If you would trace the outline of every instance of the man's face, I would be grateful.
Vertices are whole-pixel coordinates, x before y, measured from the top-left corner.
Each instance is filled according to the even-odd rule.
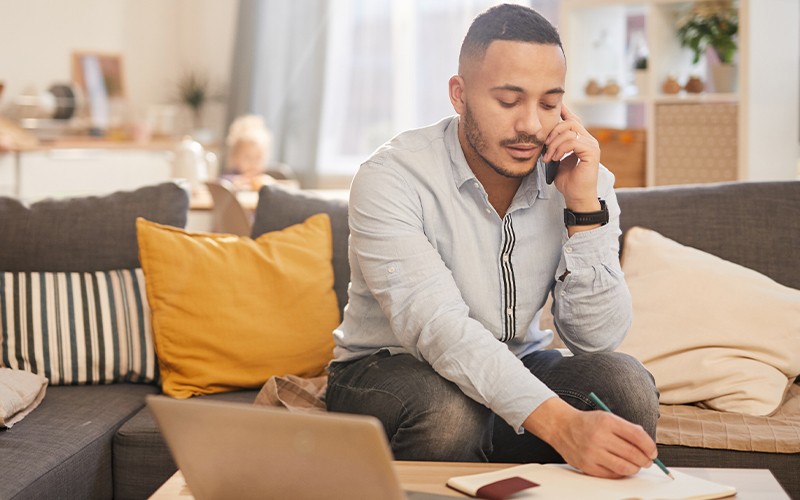
[[[482,61],[474,61],[462,68],[462,93],[461,104],[453,102],[461,116],[463,136],[467,142],[465,154],[473,169],[487,166],[504,177],[523,177],[532,171],[540,154],[544,139],[553,127],[559,122],[566,70],[565,58],[559,46],[510,41],[495,41],[490,44]],[[486,165],[473,165],[476,161]]]

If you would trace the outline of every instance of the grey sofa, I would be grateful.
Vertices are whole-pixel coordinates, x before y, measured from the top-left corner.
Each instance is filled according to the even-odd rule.
[[[43,403],[10,431],[0,432],[0,470],[4,471],[0,487],[0,499],[47,498],[146,498],[177,469],[144,402],[145,395],[160,392],[156,384],[117,383],[106,385],[48,387]],[[624,189],[619,191],[623,230],[638,225],[653,228],[668,237],[760,271],[789,286],[800,289],[800,264],[793,253],[800,243],[800,182],[746,183],[648,189]],[[30,270],[32,255],[51,255],[60,248],[78,261],[59,262],[59,268],[93,268],[103,259],[116,254],[124,260],[103,262],[111,268],[138,265],[133,221],[137,215],[174,226],[184,226],[188,201],[184,192],[168,184],[132,193],[120,193],[104,198],[44,206],[43,217],[18,220],[28,216],[14,200],[0,199],[0,271]],[[328,212],[333,226],[335,288],[341,309],[345,303],[349,272],[347,257],[347,203],[327,200],[270,186],[262,187],[253,230],[254,236],[300,222],[314,213]],[[792,497],[800,498],[800,458],[796,455],[738,452],[700,448],[660,446],[660,456],[671,466],[769,468]],[[251,403],[257,392],[244,391],[203,397]],[[60,231],[83,234],[77,244],[69,233],[58,239],[47,234]],[[35,234],[48,248],[25,248]],[[94,242],[111,240],[101,249]]]
[[[9,430],[0,431],[0,499],[58,498],[63,499],[145,499],[174,473],[177,468],[145,404],[145,395],[160,393],[158,383],[131,383],[124,381],[101,385],[49,385],[42,404]],[[26,207],[15,199],[0,197],[0,272],[89,272],[140,267],[134,220],[139,216],[161,223],[184,228],[187,219],[189,200],[185,191],[172,183],[104,196],[44,201]],[[254,227],[254,236],[300,222],[312,214],[324,211],[331,215],[335,233],[337,276],[336,290],[341,309],[344,304],[349,273],[347,265],[347,206],[345,202],[329,202],[278,191],[265,190],[262,194]],[[253,402],[258,391],[241,391],[203,397],[228,401]]]

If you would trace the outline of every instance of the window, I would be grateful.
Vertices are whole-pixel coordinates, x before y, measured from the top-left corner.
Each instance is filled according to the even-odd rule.
[[[372,151],[398,133],[408,129],[428,125],[454,113],[448,97],[448,79],[457,72],[457,62],[461,42],[473,18],[490,6],[497,4],[495,0],[331,0],[325,84],[317,170],[320,177],[351,176]],[[553,22],[558,9],[558,0],[540,0],[527,3]]]

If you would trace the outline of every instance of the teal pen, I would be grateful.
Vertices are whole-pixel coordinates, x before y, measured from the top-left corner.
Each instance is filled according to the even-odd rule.
[[[594,392],[590,392],[588,396],[596,404],[604,411],[611,413],[613,413],[600,399]],[[653,461],[667,476],[674,480],[675,478],[663,463],[656,457]]]

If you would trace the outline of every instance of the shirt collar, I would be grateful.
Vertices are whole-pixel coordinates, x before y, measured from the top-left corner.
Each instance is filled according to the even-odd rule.
[[[455,185],[459,189],[468,181],[477,180],[467,162],[458,137],[459,115],[454,115],[446,129],[444,139],[449,155]],[[552,186],[548,186],[545,181],[544,165],[540,157],[534,171],[524,179],[514,200],[518,200],[522,195],[529,205],[533,204],[535,198],[550,199]]]
[[[459,116],[455,114],[452,118],[446,129],[444,138],[446,147],[450,157],[450,161],[453,174],[453,178],[457,188],[459,189],[467,182],[471,180],[476,180],[475,176],[468,164],[460,144],[458,133]]]

